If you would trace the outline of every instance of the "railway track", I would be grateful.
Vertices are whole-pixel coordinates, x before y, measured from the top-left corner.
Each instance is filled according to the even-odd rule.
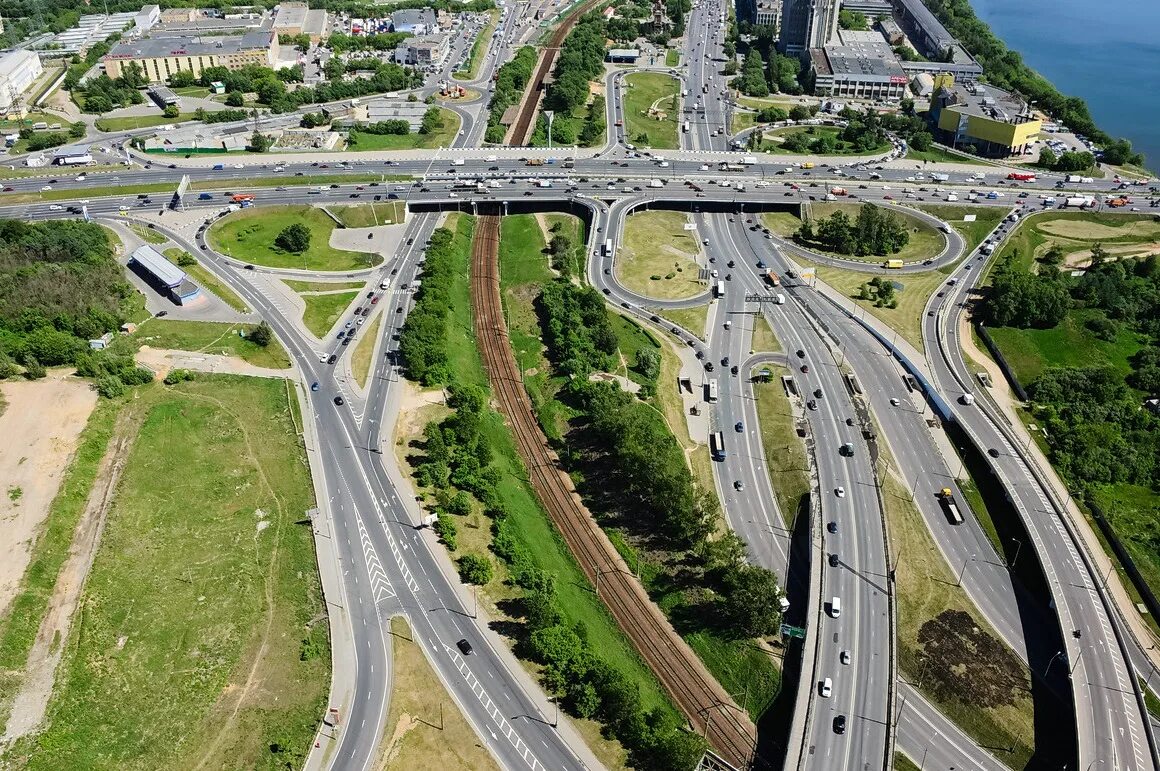
[[[565,38],[578,21],[582,15],[598,5],[601,0],[588,0],[566,17],[554,31],[548,43],[541,51],[540,58],[528,86],[520,112],[513,126],[508,145],[521,146],[528,142],[533,129],[541,92]]]
[[[500,409],[511,428],[534,489],[572,553],[625,634],[697,732],[704,735],[715,752],[737,768],[747,767],[752,761],[756,743],[756,727],[669,624],[581,502],[538,426],[509,342],[501,301],[498,264],[499,216],[479,216],[473,240],[471,286],[475,331],[483,362]]]

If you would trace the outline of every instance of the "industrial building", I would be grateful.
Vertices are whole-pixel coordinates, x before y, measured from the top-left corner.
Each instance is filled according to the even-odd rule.
[[[23,118],[28,110],[28,106],[21,96],[36,80],[44,71],[39,55],[35,52],[26,50],[16,50],[0,55],[0,115],[7,117]]]
[[[157,291],[180,305],[185,305],[200,295],[200,288],[189,280],[185,272],[168,260],[149,245],[142,245],[133,252],[128,261],[128,267]]]
[[[429,106],[421,102],[407,102],[403,100],[383,99],[369,102],[366,105],[367,124],[371,124],[391,120],[403,120],[407,122],[411,133],[417,133],[422,125],[423,118]]]
[[[95,14],[81,16],[75,26],[56,35],[49,41],[46,51],[50,50],[53,56],[62,56],[74,54],[82,55],[95,44],[102,42],[115,33],[122,34],[129,30],[133,30],[138,16],[138,12],[131,11],[107,15]]]
[[[161,11],[159,5],[146,5],[135,15],[134,24],[135,29],[138,33],[143,34],[159,24],[161,20]]]
[[[429,8],[407,9],[397,11],[391,14],[391,24],[393,32],[409,33],[415,35],[425,35],[436,31],[438,27],[438,22],[435,12]]]
[[[118,43],[103,59],[107,74],[113,78],[119,77],[124,67],[131,61],[141,66],[147,78],[155,82],[164,82],[175,72],[188,71],[198,75],[208,67],[222,66],[235,71],[249,64],[271,67],[277,59],[278,44],[277,35],[271,31],[258,30],[239,35],[218,37],[152,37]]]
[[[845,10],[855,13],[860,13],[868,18],[879,19],[891,17],[893,12],[893,8],[888,0],[840,0],[840,6],[841,10]]]
[[[321,9],[310,10],[305,2],[283,2],[278,6],[274,16],[273,29],[278,35],[307,35],[313,44],[320,42],[327,30],[328,15],[326,11]]]
[[[1041,132],[1042,122],[1033,115],[1028,104],[1017,96],[992,86],[970,81],[955,83],[949,74],[935,77],[936,86],[931,106],[931,119],[937,130],[937,139],[956,148],[972,144],[981,156],[999,158],[1022,154]]]
[[[879,32],[842,30],[838,34],[835,43],[819,48],[812,48],[809,52],[810,65],[813,73],[815,95],[853,99],[899,101],[905,94],[909,79],[884,37]]]
[[[778,42],[778,46],[782,53],[788,55],[800,55],[810,49],[823,47],[835,38],[838,28],[839,0],[782,0],[781,19]]]
[[[900,26],[891,18],[879,18],[877,25],[890,45],[895,46],[902,44],[904,40],[904,33]]]

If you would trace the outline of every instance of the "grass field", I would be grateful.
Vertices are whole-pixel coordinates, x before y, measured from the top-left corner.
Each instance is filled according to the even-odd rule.
[[[203,288],[207,289],[236,311],[243,313],[249,312],[249,308],[239,295],[216,276],[198,262],[193,264],[181,266],[183,270],[198,284]],[[164,256],[176,265],[181,257],[188,254],[182,249],[174,247],[164,250]]]
[[[297,432],[291,422],[285,381],[201,375],[174,388],[151,384],[120,403],[138,429],[82,596],[82,611],[68,641],[49,709],[49,725],[39,737],[22,744],[28,769],[93,768],[293,768],[302,765],[329,688],[329,644],[310,528],[296,524],[313,504],[312,486]]]
[[[274,268],[297,268],[320,271],[341,271],[365,268],[379,264],[382,258],[377,255],[333,249],[329,245],[330,235],[337,225],[325,213],[311,206],[300,205],[273,207],[254,207],[234,212],[217,221],[206,233],[210,245],[218,251],[238,260]],[[301,254],[287,252],[273,245],[280,232],[294,223],[302,223],[310,228],[312,236],[309,248]]]
[[[780,154],[795,155],[817,155],[811,148],[803,152],[797,152],[785,149],[782,143],[785,137],[796,134],[805,134],[812,139],[824,136],[832,136],[836,138],[841,134],[841,128],[828,126],[791,126],[773,130],[766,133],[761,148]],[[835,151],[825,153],[825,155],[848,155],[852,156],[880,154],[890,149],[889,142],[867,151],[855,151],[853,145],[838,138]]]
[[[365,387],[370,370],[379,330],[384,314],[378,313],[374,318],[365,328],[355,345],[351,364],[354,375],[360,387]]]
[[[920,151],[909,147],[906,156],[906,160],[929,162],[939,162],[960,163],[980,165],[988,165],[983,162],[965,155],[961,155],[947,151],[937,146],[932,145],[928,150]]]
[[[280,369],[291,367],[289,357],[282,345],[275,339],[265,348],[238,334],[247,333],[256,327],[252,324],[231,324],[196,321],[183,321],[168,319],[150,319],[139,326],[133,340],[139,344],[161,349],[173,349],[223,355],[236,356],[256,366]]]
[[[667,75],[656,73],[635,73],[625,77],[625,85],[623,90],[625,130],[626,141],[640,146],[656,149],[674,149],[678,147],[679,102],[678,97],[680,89],[679,81]],[[654,108],[664,115],[663,119],[651,118],[649,111]]]
[[[382,764],[372,768],[438,768],[447,771],[477,769],[481,771],[499,771],[499,767],[461,712],[428,662],[422,650],[415,642],[411,628],[401,616],[390,619],[390,642],[392,650],[392,692],[380,750]]]
[[[343,292],[301,296],[306,305],[302,320],[312,334],[321,339],[327,334],[354,300],[361,295],[359,291]]]
[[[1059,245],[1065,254],[1065,263],[1070,263],[1071,258],[1089,255],[1091,247],[1098,242],[1110,253],[1131,255],[1157,251],[1160,247],[1160,223],[1153,220],[1152,215],[1138,214],[1114,214],[1073,211],[1047,211],[1024,219],[1018,228],[1005,242],[997,257],[1003,259],[1018,252],[1017,264],[1028,270],[1034,269],[1035,260],[1055,244]]]
[[[755,352],[779,352],[783,350],[779,340],[777,339],[764,315],[755,316],[755,321],[752,336],[751,349]]]
[[[429,134],[411,133],[404,135],[385,135],[371,134],[354,130],[350,131],[346,150],[354,151],[430,149],[450,146],[460,129],[460,120],[458,114],[445,108],[438,107],[443,123],[442,128]]]
[[[957,206],[949,205],[922,205],[918,208],[943,219],[953,226],[965,239],[968,253],[973,251],[1001,221],[1006,213],[1005,209],[998,207],[983,207]],[[974,215],[976,220],[969,222],[964,221],[964,216]]]
[[[406,203],[402,201],[388,201],[388,202],[353,205],[328,206],[327,208],[349,228],[360,228],[391,224],[398,224],[403,222],[406,214]]]
[[[75,530],[97,475],[100,462],[114,433],[120,402],[102,399],[97,404],[79,438],[76,450],[62,478],[61,484],[31,550],[31,558],[12,601],[0,619],[0,722],[7,722],[7,714],[22,682],[27,658],[45,614],[62,566],[69,554]]]
[[[774,365],[761,365],[756,371],[768,368],[774,375],[770,383],[754,383],[753,387],[763,448],[771,482],[786,526],[791,528],[800,506],[810,493],[809,466],[803,439],[798,435],[791,403],[785,393],[781,377],[790,373],[786,368]]]
[[[282,280],[289,288],[298,293],[309,292],[326,292],[363,289],[366,282],[360,281],[307,281],[287,279]]]
[[[921,771],[920,766],[916,764],[905,755],[900,752],[896,751],[894,755],[893,766],[893,771]]]
[[[883,256],[871,255],[859,258],[852,255],[839,255],[846,259],[858,260],[880,266],[888,259],[900,259],[907,263],[918,262],[935,257],[946,248],[946,238],[939,230],[922,220],[896,208],[881,207],[906,226],[909,232],[909,241],[899,252]],[[864,204],[851,202],[822,202],[809,204],[810,216],[815,223],[839,211],[843,212],[853,221]],[[800,221],[794,225],[795,215],[785,212],[776,212],[773,218],[764,215],[771,230],[775,230],[773,222],[777,224],[776,233],[789,236],[800,226]],[[820,251],[815,246],[810,248]]]
[[[709,305],[705,303],[691,308],[671,309],[653,309],[659,314],[663,314],[661,325],[665,330],[669,327],[662,322],[669,320],[704,340],[706,333],[706,328]]]
[[[706,286],[698,280],[700,265],[694,260],[700,248],[691,232],[683,229],[689,217],[683,212],[650,210],[629,215],[624,226],[624,236],[616,255],[614,269],[619,280],[626,287],[644,296],[662,299],[684,298],[694,296],[705,291]]]
[[[191,120],[195,117],[192,112],[181,113],[176,117],[170,118],[160,114],[137,116],[113,117],[103,117],[96,120],[95,124],[97,129],[104,132],[116,132],[178,123]]]
[[[859,290],[864,283],[879,275],[815,264],[800,258],[795,258],[801,265],[816,267],[818,278],[853,300],[856,304],[881,320],[920,351],[924,350],[922,338],[921,327],[925,305],[929,298],[946,281],[946,275],[938,271],[900,274],[890,274],[896,288],[897,308],[876,307],[872,301],[859,299]]]
[[[738,96],[737,99],[738,104],[751,109],[758,110],[773,106],[779,107],[788,110],[795,106],[794,102],[770,98],[766,99],[746,96]]]
[[[921,690],[940,710],[982,746],[1003,749],[998,755],[1012,768],[1023,768],[1034,751],[1034,727],[1033,706],[1028,692],[1030,672],[981,617],[947,565],[905,487],[889,474],[883,481],[883,497],[889,522],[890,553],[903,555],[897,564],[898,662],[902,675]]]
[[[670,48],[666,50],[665,57],[665,66],[672,68],[678,66],[680,61],[680,52],[678,49]]]
[[[1117,336],[1115,342],[1107,342],[1096,337],[1085,325],[1086,320],[1103,315],[1096,311],[1073,309],[1058,326],[1048,329],[987,328],[991,335],[1000,348],[1019,381],[1026,387],[1048,367],[1072,367],[1111,366],[1123,376],[1132,371],[1128,359],[1149,342],[1142,336],[1123,329]]]
[[[168,237],[160,233],[155,230],[136,223],[129,223],[128,228],[135,234],[147,243],[153,245],[157,245],[165,243],[169,240]]]

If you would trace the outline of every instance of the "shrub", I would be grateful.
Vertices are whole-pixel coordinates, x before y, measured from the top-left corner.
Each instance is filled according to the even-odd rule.
[[[493,576],[493,568],[489,559],[485,555],[471,554],[466,554],[457,561],[460,577],[466,583],[477,585],[484,585],[490,582]]]

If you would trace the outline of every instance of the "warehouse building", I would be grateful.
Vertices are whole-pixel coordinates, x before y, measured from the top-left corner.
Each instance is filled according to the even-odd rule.
[[[155,82],[163,82],[176,72],[189,71],[198,77],[205,68],[221,66],[234,71],[248,65],[271,67],[277,59],[278,45],[277,35],[271,31],[257,30],[238,35],[219,37],[153,37],[119,43],[103,58],[107,74],[113,78],[120,77],[123,69],[130,61],[141,66],[147,78]]]
[[[425,35],[437,31],[438,27],[438,20],[434,11],[428,7],[420,9],[406,9],[397,11],[391,15],[391,24],[393,32],[409,33],[415,35]]]
[[[884,37],[879,32],[842,30],[838,34],[836,44],[809,50],[809,56],[815,84],[814,91],[818,95],[851,99],[898,101],[905,95],[909,79]]]
[[[168,260],[149,245],[142,245],[133,252],[128,261],[128,267],[159,293],[180,305],[185,305],[200,296],[200,288],[189,280],[185,272]]]
[[[17,50],[0,55],[0,114],[6,117],[23,118],[27,111],[27,104],[21,97],[44,71],[39,55],[35,51]]]
[[[327,29],[328,16],[326,11],[321,9],[310,10],[306,3],[296,2],[284,2],[278,6],[274,16],[273,29],[278,35],[307,35],[313,44],[317,44],[323,37]]]
[[[90,146],[86,144],[60,147],[54,150],[53,157],[53,164],[57,165],[66,166],[85,165],[93,163],[93,158],[90,150]]]
[[[408,102],[401,100],[390,100],[384,99],[366,103],[367,124],[371,124],[391,120],[403,120],[407,122],[411,133],[417,133],[422,125],[423,118],[429,106],[421,102]]]
[[[1001,158],[1024,153],[1041,132],[1042,122],[1033,116],[1028,104],[1015,95],[992,86],[970,81],[954,83],[948,75],[936,79],[936,87],[931,107],[931,119],[937,129],[938,140],[955,147],[972,144],[983,157]]]

